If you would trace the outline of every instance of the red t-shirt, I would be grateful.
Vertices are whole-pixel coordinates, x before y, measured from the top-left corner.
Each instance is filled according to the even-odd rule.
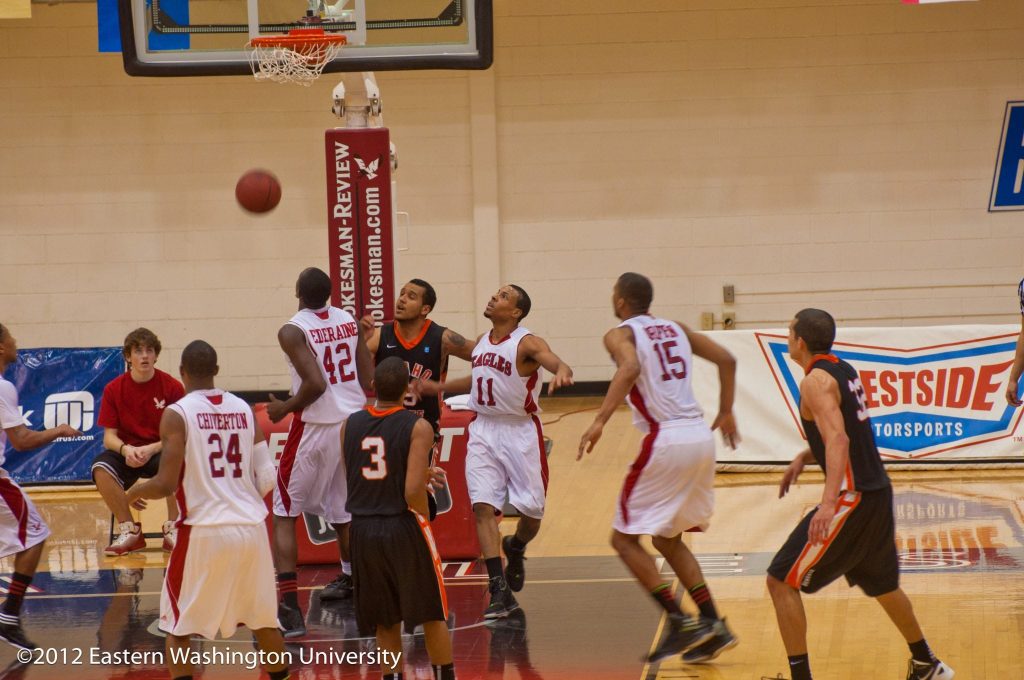
[[[180,399],[185,393],[182,384],[168,374],[155,368],[155,376],[145,383],[136,383],[128,371],[113,380],[104,388],[98,420],[100,426],[106,428],[116,428],[120,439],[131,446],[141,446],[160,441],[159,427],[164,408]]]

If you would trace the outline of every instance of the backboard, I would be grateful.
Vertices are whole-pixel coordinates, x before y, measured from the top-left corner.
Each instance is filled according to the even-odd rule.
[[[333,4],[328,0],[118,0],[124,69],[130,76],[194,76],[253,75],[247,44],[251,37],[282,34],[312,22],[329,33],[343,33],[348,41],[337,57],[325,66],[324,72],[405,70],[418,69],[486,69],[491,65],[493,52],[491,0],[339,0]]]

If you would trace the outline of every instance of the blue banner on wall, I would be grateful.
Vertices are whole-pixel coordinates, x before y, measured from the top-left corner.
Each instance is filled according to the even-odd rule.
[[[1024,102],[1009,102],[1007,106],[997,160],[989,209],[991,211],[1016,210],[1024,210]]]
[[[60,440],[32,451],[18,452],[8,444],[3,466],[18,483],[70,483],[91,481],[90,467],[93,459],[103,448],[103,428],[97,424],[103,388],[126,369],[121,347],[106,348],[46,348],[19,350],[18,361],[7,368],[3,377],[12,382],[18,390],[19,404],[25,425],[32,430],[48,429],[60,424],[69,424],[84,433],[75,439]]]

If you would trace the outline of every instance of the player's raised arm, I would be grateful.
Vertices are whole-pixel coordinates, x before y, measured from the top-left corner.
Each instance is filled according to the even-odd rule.
[[[720,430],[727,445],[734,449],[739,442],[738,429],[732,412],[735,396],[736,361],[732,354],[722,346],[703,334],[691,331],[686,325],[676,322],[685,332],[690,343],[693,354],[717,365],[720,385],[719,409],[711,428]]]
[[[524,357],[530,361],[539,365],[553,374],[548,389],[549,395],[555,392],[558,388],[574,384],[572,369],[553,352],[546,341],[536,335],[528,335],[522,339],[520,346],[524,353]]]
[[[818,428],[825,446],[826,470],[825,487],[820,505],[808,528],[808,539],[813,545],[824,542],[836,510],[842,483],[849,465],[849,441],[840,407],[840,398],[836,380],[822,370],[813,370],[802,380],[800,388],[802,406],[806,406]]]
[[[360,331],[366,342],[367,347],[371,355],[376,353],[379,345],[380,335],[380,329],[372,315],[366,314],[359,321]]]
[[[434,436],[433,429],[426,420],[420,419],[414,425],[411,436],[405,483],[405,498],[410,507],[423,517],[428,517],[429,509],[427,497],[427,484],[429,477],[429,471],[430,453],[433,446]]]
[[[301,380],[299,389],[288,399],[282,402],[271,394],[267,409],[267,413],[272,422],[279,422],[289,413],[301,410],[313,403],[325,392],[327,385],[313,354],[309,349],[303,331],[293,324],[285,324],[279,331],[278,336],[279,344],[290,360]]]
[[[163,411],[160,426],[160,433],[163,446],[159,468],[156,476],[149,480],[134,485],[127,492],[128,502],[133,503],[139,499],[159,499],[173,494],[178,485],[185,454],[186,436],[185,422],[179,413],[170,407]]]
[[[466,338],[449,328],[446,328],[442,336],[442,344],[444,353],[451,356],[455,356],[466,361],[472,361],[472,353],[474,345],[469,342]]]
[[[370,391],[372,388],[372,383],[374,368],[374,359],[362,334],[357,337],[356,352],[356,366],[357,374],[360,385],[364,391]]]
[[[605,347],[616,364],[617,368],[601,406],[593,422],[581,437],[578,449],[577,461],[582,459],[583,455],[592,451],[594,446],[603,434],[603,426],[615,411],[624,401],[640,374],[641,369],[632,329],[628,327],[616,327],[606,333],[603,340]]]

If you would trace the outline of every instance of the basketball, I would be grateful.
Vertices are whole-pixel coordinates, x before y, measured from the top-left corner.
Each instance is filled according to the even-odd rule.
[[[281,198],[281,187],[279,182],[273,174],[265,170],[255,169],[244,173],[237,182],[235,190],[236,200],[246,210],[253,213],[264,213],[274,209],[278,204]]]

